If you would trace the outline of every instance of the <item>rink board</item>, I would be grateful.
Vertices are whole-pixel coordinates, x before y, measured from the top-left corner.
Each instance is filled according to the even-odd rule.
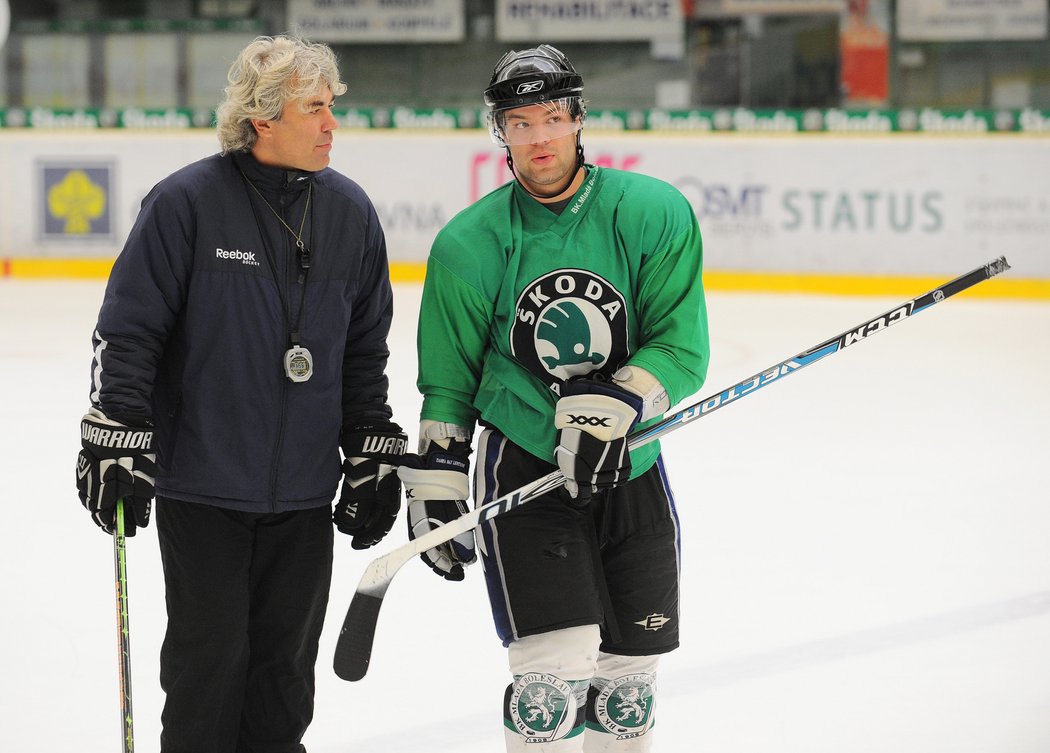
[[[852,278],[938,278],[953,275],[1002,254],[1011,259],[1013,280],[1050,281],[1050,144],[1045,137],[1026,135],[945,136],[896,134],[880,136],[787,135],[783,136],[627,134],[594,131],[584,136],[588,162],[650,174],[678,187],[694,207],[704,233],[706,270],[727,286],[781,286],[823,275],[833,288]],[[0,276],[104,276],[132,225],[143,197],[158,180],[189,162],[217,152],[216,136],[208,131],[7,131],[0,143],[0,167],[16,178],[0,188]],[[331,165],[358,181],[373,198],[386,232],[391,259],[405,280],[419,275],[435,233],[456,213],[511,178],[502,153],[479,131],[360,131],[338,130]]]

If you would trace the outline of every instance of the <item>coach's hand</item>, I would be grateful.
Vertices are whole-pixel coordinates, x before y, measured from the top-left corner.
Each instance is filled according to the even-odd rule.
[[[82,447],[78,457],[76,471],[76,483],[81,503],[91,514],[93,521],[106,533],[112,534],[115,530],[115,512],[118,499],[124,499],[124,528],[126,536],[134,536],[137,528],[148,526],[155,489],[154,484],[156,457],[152,447],[153,431],[151,426],[132,427],[108,418],[98,407],[91,407],[81,422]]]
[[[344,456],[342,492],[333,512],[333,521],[340,532],[352,536],[351,546],[355,549],[366,549],[380,542],[391,529],[400,510],[401,502],[401,484],[395,471],[407,448],[407,436],[398,424],[387,421],[377,421],[370,424],[359,425],[344,433],[341,444]]]

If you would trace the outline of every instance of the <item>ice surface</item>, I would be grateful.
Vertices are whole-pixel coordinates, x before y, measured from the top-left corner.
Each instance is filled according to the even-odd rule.
[[[682,648],[665,658],[660,677],[656,750],[693,753],[1047,753],[1050,742],[1050,304],[957,298],[674,433],[663,444],[684,530]],[[96,531],[76,498],[73,472],[80,418],[88,403],[90,336],[104,286],[99,282],[0,281],[0,368],[3,402],[0,441],[0,503],[3,507],[0,594],[0,751],[100,753],[118,750],[120,736],[111,540]],[[479,568],[461,585],[440,581],[418,561],[405,566],[386,595],[369,675],[359,683],[342,683],[330,670],[335,637],[364,565],[405,539],[402,521],[374,553],[354,552],[337,536],[336,575],[319,664],[316,719],[305,740],[310,753],[496,753],[503,748],[499,707],[507,680],[504,654],[491,625]],[[893,307],[891,299],[711,294],[709,302],[714,355],[704,395],[711,394]],[[153,526],[128,542],[136,740],[139,752],[158,751],[160,704],[157,657],[164,626],[163,592]],[[419,287],[398,285],[391,374],[394,412],[414,437],[416,414],[414,333]]]

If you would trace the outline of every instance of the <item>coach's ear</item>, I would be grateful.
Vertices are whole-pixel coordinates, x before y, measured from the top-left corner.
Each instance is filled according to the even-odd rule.
[[[259,138],[267,138],[271,136],[273,131],[273,121],[264,119],[252,119],[250,122],[252,126],[255,130]]]

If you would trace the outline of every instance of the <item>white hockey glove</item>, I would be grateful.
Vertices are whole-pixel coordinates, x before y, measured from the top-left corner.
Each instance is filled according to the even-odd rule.
[[[639,419],[640,424],[655,417],[663,415],[670,407],[670,401],[666,391],[657,378],[646,370],[636,366],[624,366],[614,373],[612,379],[613,384],[626,390],[640,397],[642,401],[641,415]]]
[[[590,379],[580,379],[566,383],[556,407],[555,418],[558,442],[555,452],[556,461],[565,477],[565,487],[577,505],[586,505],[594,494],[626,482],[630,477],[631,463],[627,445],[627,435],[639,420],[643,405],[642,398],[618,385]]]
[[[118,499],[124,500],[124,527],[126,536],[134,536],[137,528],[148,526],[155,489],[156,456],[152,449],[153,431],[151,426],[131,427],[107,417],[100,409],[92,407],[81,421],[82,448],[77,459],[76,480],[79,497],[84,507],[90,512],[95,523],[107,533],[114,534],[116,504]]]
[[[424,420],[420,429],[420,455],[404,455],[398,474],[405,488],[405,494],[408,505],[408,533],[411,541],[446,523],[451,522],[469,511],[466,502],[469,495],[469,458],[470,450],[469,433],[460,427]],[[433,571],[447,580],[460,581],[464,579],[464,568],[477,560],[473,531],[467,531],[444,543],[423,552],[420,557]]]

